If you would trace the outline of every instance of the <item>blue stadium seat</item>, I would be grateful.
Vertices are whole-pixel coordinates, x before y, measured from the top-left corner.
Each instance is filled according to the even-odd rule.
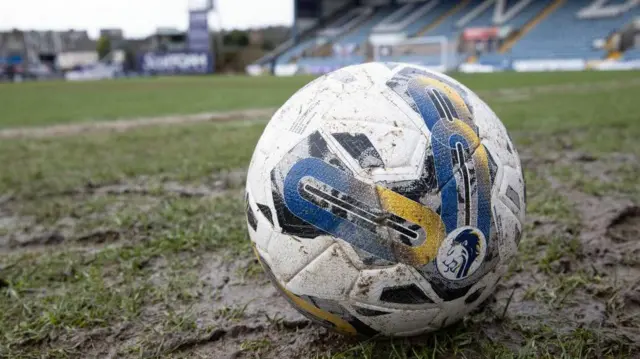
[[[493,26],[492,19],[493,19],[494,9],[495,5],[489,7],[482,12],[466,24],[465,23],[465,27],[482,27]],[[471,11],[481,4],[484,0],[472,0],[465,8],[469,10],[463,12],[465,16]]]
[[[405,19],[405,18],[413,13],[424,4],[416,2],[417,3],[409,3],[404,5],[400,7],[395,11],[393,12],[392,16],[387,17],[379,23],[380,25],[384,24],[385,25],[397,24]]]
[[[607,3],[609,5],[621,5],[627,3],[628,0],[608,0]]]
[[[366,42],[371,32],[373,27],[375,26],[392,13],[396,8],[388,6],[378,8],[370,18],[350,33],[345,36],[337,41],[338,44],[361,44]]]
[[[424,36],[446,36],[450,38],[454,38],[458,36],[461,29],[457,28],[455,24],[470,11],[478,5],[481,0],[471,0],[468,4],[464,5],[461,9],[452,15],[446,18],[434,28],[425,33]],[[445,1],[451,4],[455,6],[455,2],[451,1]]]
[[[355,44],[360,45],[366,43],[371,32],[374,26],[381,22],[385,18],[391,14],[397,7],[386,6],[377,8],[370,18],[355,29],[334,43],[343,45],[350,44]],[[314,58],[308,57],[299,59],[297,63],[301,66],[325,66],[329,67],[340,66],[345,66],[366,61],[363,55],[352,55],[351,56],[339,57],[324,57]]]
[[[404,32],[405,32],[407,36],[415,36],[423,29],[427,26],[432,23],[445,13],[455,6],[456,6],[456,2],[452,1],[440,1],[440,3],[426,14],[418,20],[407,26]]]
[[[345,66],[364,62],[365,60],[364,56],[356,55],[352,55],[354,56],[344,57],[312,58],[302,58],[297,61],[298,65],[312,65],[316,66],[325,65],[330,65]]]
[[[634,49],[628,50],[624,53],[623,58],[625,60],[640,60],[640,48],[636,48]]]
[[[281,64],[285,64],[290,62],[294,57],[301,56],[305,51],[313,48],[324,36],[317,35],[303,41],[284,52],[278,57],[277,63]],[[335,21],[330,24],[327,28],[338,28],[345,25],[345,24],[354,19],[357,15],[354,14],[353,16],[342,16],[338,17]],[[366,22],[365,24],[360,26],[366,26]],[[377,20],[379,21],[383,19]]]
[[[303,41],[294,46],[280,55],[277,62],[283,64],[289,63],[293,57],[301,55],[305,50],[309,48],[317,42],[317,38],[313,37],[313,38]]]
[[[506,25],[513,27],[514,29],[518,29],[522,27],[540,13],[548,6],[552,3],[552,0],[535,0],[527,6],[520,12],[518,14],[508,21]]]
[[[516,43],[507,55],[514,59],[544,59],[567,58],[599,59],[605,56],[604,50],[593,49],[593,41],[598,38],[603,39],[611,32],[618,29],[626,23],[632,20],[634,16],[640,15],[640,7],[635,8],[620,16],[595,19],[579,19],[575,14],[581,9],[588,5],[589,1],[567,1],[557,9]]]

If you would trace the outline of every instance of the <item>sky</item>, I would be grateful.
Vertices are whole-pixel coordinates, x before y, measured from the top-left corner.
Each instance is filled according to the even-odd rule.
[[[187,30],[189,2],[199,3],[203,0],[0,0],[0,32],[16,28],[24,30],[88,30],[91,36],[96,37],[100,28],[123,28],[126,37],[142,37],[154,33],[158,27]],[[290,25],[293,17],[293,0],[215,0],[216,12],[210,15],[210,26],[215,29],[221,26],[225,29],[257,27],[269,25]]]

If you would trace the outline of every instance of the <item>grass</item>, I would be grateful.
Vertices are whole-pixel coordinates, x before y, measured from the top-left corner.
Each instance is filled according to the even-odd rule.
[[[248,303],[243,305],[236,305],[228,307],[223,307],[216,311],[214,315],[218,318],[221,318],[232,321],[238,321],[244,317],[245,313]]]
[[[259,352],[264,350],[270,348],[272,344],[269,340],[265,339],[259,339],[255,340],[248,340],[243,342],[240,347],[243,350],[251,352]]]
[[[65,123],[98,121],[125,118],[181,114],[251,108],[278,107],[294,92],[313,78],[307,76],[284,78],[265,77],[219,76],[215,77],[166,77],[146,79],[125,79],[112,81],[71,83],[57,82],[10,84],[0,84],[0,106],[2,113],[0,128],[13,127],[38,126]],[[504,88],[516,88],[569,84],[578,86],[595,82],[626,81],[640,78],[640,74],[636,72],[603,72],[573,73],[522,74],[514,73],[490,74],[453,74],[473,90],[481,93]],[[606,119],[616,119],[606,112],[612,109],[608,106],[593,106],[595,110],[606,115]],[[558,116],[578,111],[570,106],[571,101],[562,101],[566,104]],[[607,94],[600,94],[601,102],[606,105],[608,98]],[[563,118],[576,118],[572,116]]]
[[[260,319],[247,306],[251,298],[220,306],[212,299],[225,294],[201,277],[211,260],[228,263],[249,258],[241,180],[228,179],[230,172],[241,178],[266,121],[189,124],[132,129],[122,133],[99,132],[38,139],[2,139],[0,147],[0,287],[0,357],[97,357],[114,348],[121,357],[212,355],[198,349],[218,342],[193,338],[216,334],[218,320],[240,326]],[[608,303],[608,318],[627,315],[626,326],[640,325],[640,317],[634,319],[621,287],[595,263],[590,263],[579,237],[585,225],[575,205],[558,189],[551,188],[549,174],[572,189],[594,196],[611,195],[640,199],[635,175],[640,154],[640,124],[637,120],[640,83],[630,81],[640,77],[638,72],[455,75],[487,100],[508,128],[524,161],[530,219],[518,256],[503,283],[518,290],[512,305],[527,303],[548,313],[541,321],[538,312],[510,311],[503,297],[496,300],[461,323],[420,339],[356,342],[339,339],[319,344],[308,336],[318,329],[301,329],[280,319],[249,336],[225,337],[227,345],[248,355],[272,357],[299,338],[306,343],[302,356],[322,358],[556,358],[633,357],[639,349],[612,328],[573,324],[565,315],[585,301]],[[256,107],[277,107],[309,77],[277,78],[218,77],[214,78],[165,78],[88,83],[41,83],[0,85],[1,128]],[[230,269],[227,286],[266,286],[266,280],[256,261]],[[34,239],[51,232],[63,233],[63,242],[48,246]],[[507,87],[526,94],[514,101],[497,90]],[[627,85],[600,87],[597,83],[616,83]],[[575,92],[565,85],[577,85]],[[107,232],[118,236],[100,237]],[[180,188],[201,190],[193,193]]]
[[[136,228],[119,228],[123,233],[123,245],[93,250],[61,248],[43,252],[21,252],[1,256],[0,276],[6,285],[0,305],[0,325],[3,329],[4,344],[0,345],[0,356],[4,353],[20,354],[24,345],[32,345],[31,350],[36,349],[51,336],[134,321],[142,314],[145,306],[161,304],[170,308],[177,302],[194,301],[192,290],[200,283],[192,271],[199,266],[202,258],[198,253],[222,250],[245,253],[250,249],[244,228],[242,197],[238,194],[212,200],[192,201],[181,199],[164,201],[149,215],[142,214],[135,222]],[[170,270],[161,285],[157,284],[158,267],[153,264],[159,261],[168,261]],[[173,326],[181,318],[172,318],[166,325]],[[68,354],[73,354],[73,348],[62,348]]]
[[[96,121],[148,116],[155,116],[278,106],[303,85],[311,79],[310,77],[296,77],[281,79],[267,77],[255,78],[234,76],[230,77],[171,77],[144,79],[126,79],[104,82],[86,82],[82,83],[50,82],[15,84],[0,84],[0,107],[4,111],[0,127],[23,126],[37,126],[63,123]]]
[[[596,196],[620,195],[632,198],[636,200],[640,200],[640,182],[638,182],[637,174],[640,170],[640,164],[634,161],[630,161],[627,163],[620,163],[614,166],[610,165],[603,168],[601,164],[596,164],[590,168],[580,169],[574,164],[570,164],[563,166],[559,166],[552,171],[554,175],[561,179],[572,187],[580,189],[582,192]],[[600,163],[607,160],[605,157]]]
[[[162,175],[166,179],[173,179],[186,181],[204,178],[220,171],[246,167],[256,142],[264,127],[265,122],[251,123],[239,122],[220,124],[205,123],[188,126],[142,128],[118,135],[106,133],[93,133],[82,136],[35,140],[12,139],[0,141],[0,162],[7,164],[0,175],[0,191],[26,195],[68,191],[84,185],[111,183],[140,176]]]
[[[543,175],[535,171],[525,169],[525,180],[528,198],[527,205],[527,210],[529,214],[545,217],[553,218],[566,224],[571,225],[577,225],[579,218],[567,200],[557,191],[550,188],[550,185]]]
[[[478,339],[468,333],[473,331],[473,324],[466,326],[460,325],[413,343],[400,340],[360,343],[338,353],[317,357],[324,359],[375,359],[379,358],[398,359],[404,359],[417,358],[421,359],[442,358],[491,358],[514,359],[536,359],[540,358],[551,359],[559,358],[568,359],[577,359],[597,357],[613,358],[618,357],[616,353],[631,353],[614,346],[610,348],[603,342],[598,333],[590,329],[578,329],[565,333],[559,333],[552,327],[542,324],[536,327],[516,329],[526,337],[515,351],[504,344],[487,339]],[[499,325],[501,330],[512,330],[507,322]],[[487,334],[477,333],[483,336]]]

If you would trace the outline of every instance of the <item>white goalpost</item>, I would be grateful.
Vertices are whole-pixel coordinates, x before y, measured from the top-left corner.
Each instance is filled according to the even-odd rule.
[[[444,72],[456,66],[455,59],[456,48],[452,46],[451,41],[443,36],[422,37],[403,39],[399,39],[395,36],[377,36],[372,40],[373,52],[373,57],[374,61],[392,62],[396,61],[401,62],[405,62],[423,66],[437,71]]]

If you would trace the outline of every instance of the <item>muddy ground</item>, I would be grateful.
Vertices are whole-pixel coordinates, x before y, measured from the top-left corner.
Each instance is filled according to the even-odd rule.
[[[607,183],[625,183],[624,176],[640,172],[637,158],[632,155],[611,154],[596,156],[571,150],[571,138],[558,138],[558,145],[567,149],[539,154],[536,148],[521,148],[521,157],[527,172],[529,208],[525,237],[521,243],[519,256],[493,296],[475,314],[458,324],[437,334],[397,341],[371,340],[362,343],[333,334],[309,322],[290,307],[271,285],[243,244],[235,251],[222,246],[201,252],[154,253],[139,264],[141,273],[127,284],[135,286],[144,281],[158,288],[178,283],[177,288],[167,287],[169,300],[141,301],[135,317],[119,320],[117,314],[106,323],[68,328],[53,328],[41,337],[11,332],[21,338],[2,348],[9,354],[30,356],[40,351],[49,356],[95,357],[295,358],[326,357],[427,357],[428,353],[473,357],[492,356],[513,351],[524,356],[553,356],[568,352],[570,357],[637,357],[640,353],[640,217],[637,182],[631,181],[630,187],[609,191]],[[73,251],[88,261],[97,252],[131,246],[163,231],[163,217],[139,220],[158,211],[162,203],[185,201],[191,206],[187,213],[210,208],[201,203],[223,198],[240,202],[245,172],[240,169],[215,174],[197,184],[187,184],[159,178],[138,178],[111,184],[89,184],[71,191],[48,194],[50,201],[70,206],[53,210],[31,209],[33,199],[5,196],[0,201],[0,251],[9,258],[24,257],[25,253]],[[9,278],[0,280],[8,296],[47,295],[48,287],[13,290]],[[114,291],[126,288],[118,285],[119,272],[104,268],[101,274]],[[15,280],[15,273],[6,274],[21,261],[4,260],[0,273]],[[104,219],[126,212],[137,218],[128,224]],[[83,265],[73,266],[50,275],[75,277]],[[97,201],[103,202],[100,208],[86,208]],[[239,217],[242,211],[229,210]],[[53,282],[67,279],[47,278]]]
[[[253,120],[261,118],[269,118],[277,109],[269,108],[253,109],[231,111],[217,112],[198,113],[190,115],[179,115],[156,117],[151,117],[134,119],[128,118],[119,120],[115,120],[68,124],[54,125],[43,127],[31,127],[0,129],[0,138],[38,138],[58,136],[65,136],[76,135],[89,132],[105,131],[116,132],[122,132],[141,127],[164,125],[171,125],[207,122],[247,120]]]
[[[619,124],[602,130],[593,126],[575,126],[556,131],[516,130],[511,132],[521,156],[527,183],[527,220],[518,255],[492,297],[464,321],[436,333],[408,339],[359,341],[328,332],[297,313],[275,290],[252,257],[244,220],[243,190],[247,160],[263,125],[253,122],[242,128],[206,126],[206,122],[232,118],[226,114],[207,114],[183,119],[168,117],[164,119],[1,131],[0,138],[33,141],[11,145],[13,163],[5,170],[17,173],[0,177],[0,357],[144,358],[163,357],[208,358],[592,358],[640,358],[640,180],[640,153],[634,132]],[[615,100],[631,109],[637,104],[619,102],[625,91],[640,84],[636,79],[625,82],[604,82],[587,86],[554,85],[491,91],[481,94],[509,118],[538,118],[544,108],[547,116],[563,119],[600,113],[586,106],[567,106],[554,98],[569,91],[586,96],[575,100],[598,107],[597,96],[607,105],[606,91],[621,90]],[[246,144],[247,148],[226,152],[227,144],[216,139],[227,137]],[[161,129],[149,125],[191,123],[175,130]],[[233,116],[266,118],[270,109]],[[129,131],[136,134],[101,135],[94,132]],[[73,155],[82,150],[91,161]],[[81,133],[80,141],[64,137]],[[630,113],[622,106],[618,118]]]

